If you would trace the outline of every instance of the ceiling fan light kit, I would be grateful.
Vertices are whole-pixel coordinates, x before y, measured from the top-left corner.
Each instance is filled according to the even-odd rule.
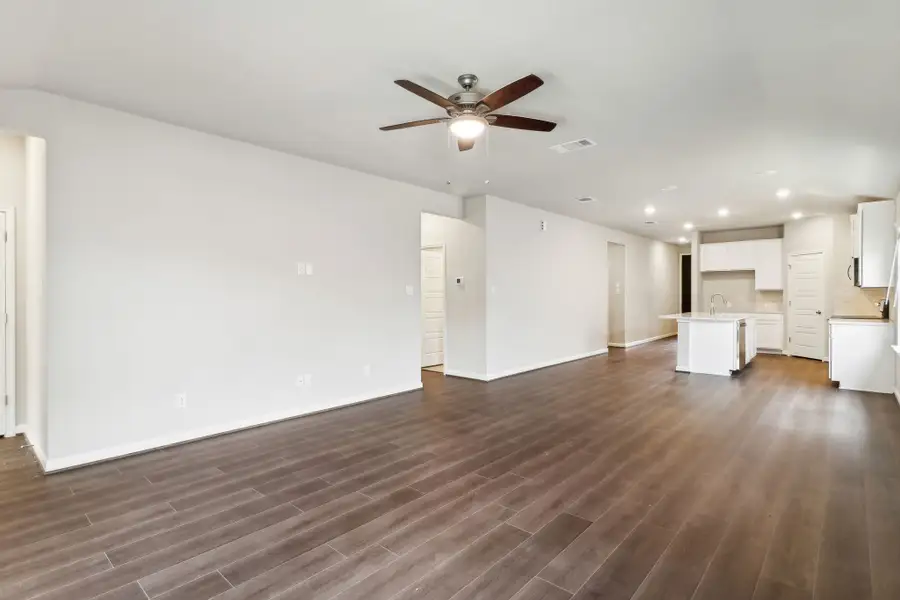
[[[556,128],[556,123],[525,117],[492,113],[531,92],[543,85],[543,81],[535,75],[529,75],[491,93],[486,95],[474,90],[479,78],[471,74],[464,74],[457,79],[463,90],[445,98],[408,80],[396,80],[396,84],[444,109],[449,117],[424,119],[400,124],[381,127],[382,132],[438,123],[448,123],[450,133],[457,138],[459,150],[466,151],[474,147],[475,140],[486,132],[490,126],[495,126],[513,129],[548,132]]]

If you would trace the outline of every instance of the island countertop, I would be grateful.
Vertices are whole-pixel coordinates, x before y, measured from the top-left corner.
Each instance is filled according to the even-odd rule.
[[[748,313],[716,313],[714,316],[704,312],[690,312],[688,313],[679,313],[663,315],[658,316],[660,319],[664,319],[684,321],[705,321],[728,322],[737,322],[749,318],[753,318],[755,315]]]

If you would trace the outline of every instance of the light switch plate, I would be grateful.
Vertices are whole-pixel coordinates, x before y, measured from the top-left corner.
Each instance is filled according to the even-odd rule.
[[[310,276],[314,274],[313,264],[312,263],[308,263],[307,262],[305,271],[306,275],[310,275]]]
[[[405,291],[408,296],[413,296],[414,294],[414,286],[410,285],[406,285]]]
[[[297,265],[297,274],[300,275],[305,275],[307,266],[306,263],[302,262],[298,262]]]

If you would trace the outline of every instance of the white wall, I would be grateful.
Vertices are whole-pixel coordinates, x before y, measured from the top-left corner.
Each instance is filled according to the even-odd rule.
[[[487,199],[487,370],[492,377],[605,351],[607,346],[607,274],[606,241],[599,227],[583,221],[552,214],[488,195]],[[547,222],[547,231],[540,230],[541,219]]]
[[[17,289],[24,292],[28,311],[17,313],[18,323],[25,323],[25,335],[20,338],[25,344],[25,354],[22,364],[26,369],[22,380],[26,382],[27,396],[25,400],[27,417],[24,421],[27,435],[39,459],[45,466],[48,447],[46,395],[46,306],[44,293],[46,273],[46,141],[41,139],[29,136],[26,140],[26,188],[25,227],[18,230],[18,247],[24,249],[22,256],[27,257],[24,284]]]
[[[17,424],[24,424],[27,419],[27,378],[26,335],[25,330],[26,316],[26,256],[25,239],[26,195],[26,141],[24,136],[0,133],[0,208],[14,208],[16,216],[16,230],[18,234],[16,241],[16,368],[16,416]]]
[[[406,296],[405,285],[419,286],[420,211],[459,216],[462,208],[455,197],[42,93],[0,92],[0,125],[39,136],[47,140],[46,396],[48,468],[54,469],[238,427],[323,409],[420,386],[419,295]],[[315,275],[297,276],[297,261],[313,263]],[[311,387],[299,389],[294,380],[301,373],[313,374]],[[175,394],[187,393],[187,409],[176,409]],[[371,377],[363,375],[364,364],[371,364]]]
[[[485,266],[483,208],[480,213],[477,198],[467,201],[467,219],[459,219],[424,213],[422,215],[422,245],[444,244],[445,249],[446,305],[444,373],[481,378],[486,374],[485,357],[486,348],[485,335],[485,317],[484,272]],[[463,277],[463,285],[456,285],[456,277]]]

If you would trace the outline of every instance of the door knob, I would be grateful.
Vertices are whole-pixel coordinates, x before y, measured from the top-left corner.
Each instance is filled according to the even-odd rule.
[[[816,314],[818,315],[821,315],[822,313],[822,311],[820,310],[816,310]]]

